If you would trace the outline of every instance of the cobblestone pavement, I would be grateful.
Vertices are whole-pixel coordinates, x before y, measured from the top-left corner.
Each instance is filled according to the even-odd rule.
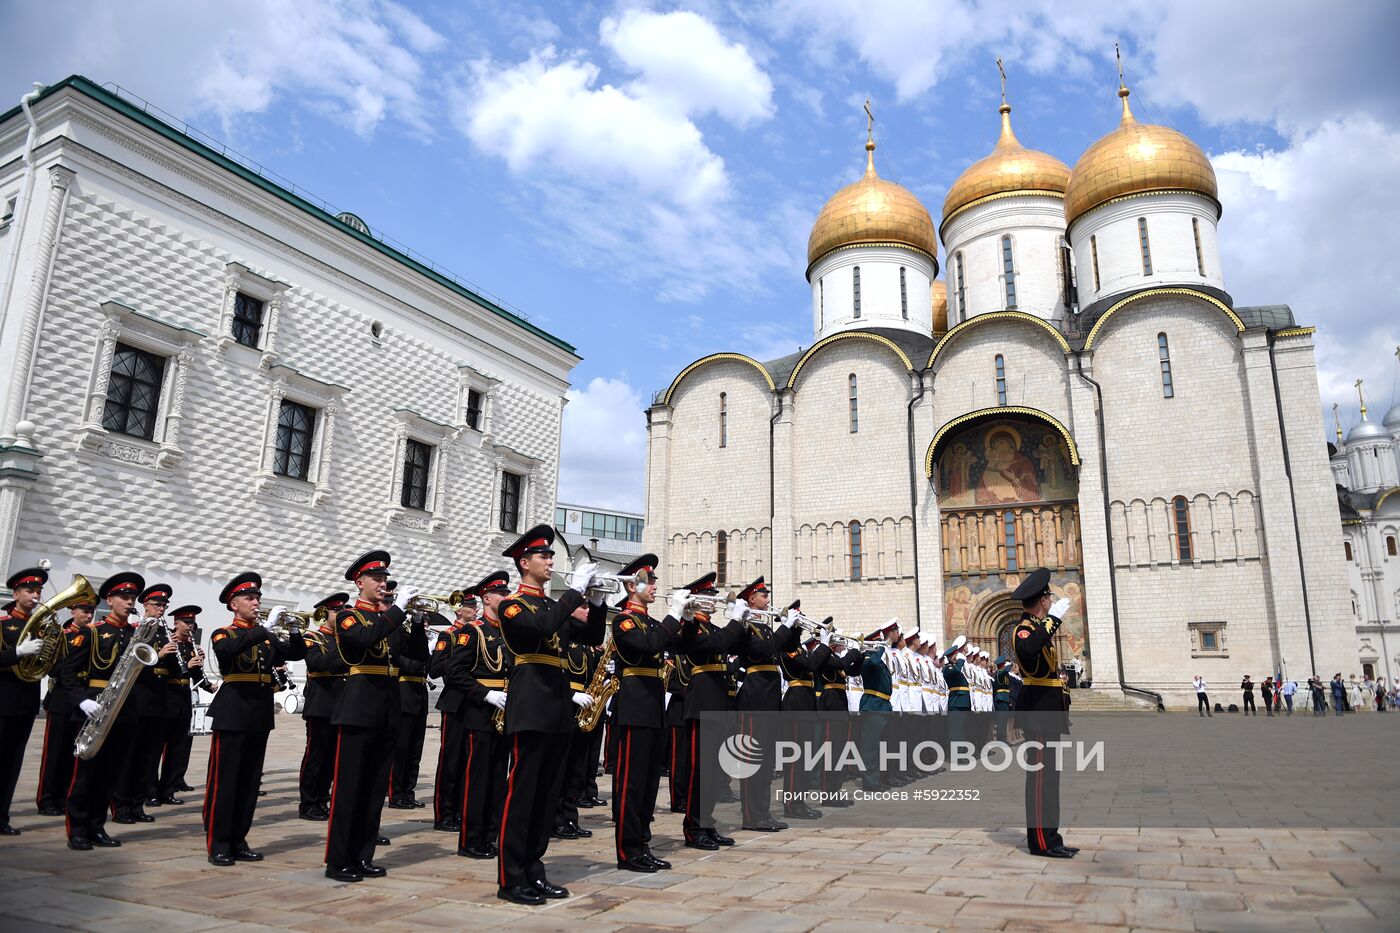
[[[453,836],[430,831],[430,811],[385,811],[384,830],[394,841],[376,857],[391,873],[384,879],[340,886],[322,877],[324,826],[295,819],[301,722],[279,715],[251,844],[266,854],[266,862],[219,869],[206,864],[199,822],[199,792],[187,794],[185,806],[155,809],[156,824],[108,827],[126,844],[116,851],[70,852],[64,845],[62,818],[34,816],[33,799],[42,723],[35,730],[11,819],[24,835],[0,840],[0,930],[67,929],[176,933],[207,930],[471,930],[500,928],[617,930],[704,927],[729,933],[822,930],[1002,929],[1143,930],[1400,930],[1400,830],[1069,830],[1068,842],[1083,849],[1074,860],[1043,860],[1025,854],[1019,799],[1008,803],[1008,825],[999,831],[830,829],[800,822],[781,834],[734,833],[740,845],[714,854],[680,847],[680,815],[662,812],[654,828],[654,852],[676,864],[673,871],[643,876],[614,870],[607,808],[583,811],[592,840],[554,841],[547,859],[551,880],[570,886],[573,897],[534,909],[505,904],[495,899],[494,863],[458,858]],[[189,783],[202,787],[208,738],[197,738]],[[423,771],[430,778],[437,751],[437,731],[429,730]]]

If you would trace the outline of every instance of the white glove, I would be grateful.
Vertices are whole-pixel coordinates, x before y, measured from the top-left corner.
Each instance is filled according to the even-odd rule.
[[[394,605],[402,611],[406,611],[410,602],[418,595],[418,590],[414,587],[402,585],[396,590]]]
[[[588,603],[596,607],[604,605],[607,596],[606,592],[600,589],[587,590],[586,595]]]
[[[830,645],[832,633],[830,628],[823,628],[821,635],[819,637],[819,641],[821,645],[826,646]]]
[[[795,624],[800,614],[798,609],[790,609],[783,614],[780,625],[785,628],[790,627]]]
[[[673,618],[688,621],[693,618],[693,614],[687,607],[689,600],[689,591],[682,589],[672,593],[668,599],[670,613]]]
[[[498,709],[504,710],[506,705],[507,697],[505,692],[498,690],[488,690],[485,698],[488,703]]]
[[[95,700],[89,699],[84,699],[79,703],[79,707],[84,714],[89,718],[93,717],[100,709],[99,705]]]
[[[31,637],[17,646],[16,651],[17,656],[21,658],[37,655],[41,652],[44,643],[42,639]]]
[[[595,701],[593,697],[586,693],[582,692],[576,692],[572,694],[572,701],[582,709],[589,709],[594,705]]]
[[[1070,599],[1063,597],[1052,604],[1049,614],[1059,620],[1063,620],[1071,605]]]
[[[597,565],[593,563],[583,563],[573,570],[570,579],[570,588],[583,595],[589,588],[597,571]]]
[[[671,693],[667,692],[668,693],[663,694],[663,713],[669,706],[669,704],[673,698]]]
[[[746,600],[740,598],[735,600],[730,604],[726,614],[728,619],[732,621],[741,621],[745,619],[749,608]]]

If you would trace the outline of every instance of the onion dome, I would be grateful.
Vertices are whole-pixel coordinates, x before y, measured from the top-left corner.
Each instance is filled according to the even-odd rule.
[[[936,262],[936,236],[930,214],[920,201],[904,187],[878,177],[873,162],[875,144],[872,138],[866,142],[867,166],[862,178],[838,191],[826,202],[811,231],[808,250],[809,266],[834,250],[850,245],[892,243],[911,247],[924,253]]]
[[[1000,106],[1001,128],[999,140],[991,153],[966,169],[953,184],[944,200],[942,219],[944,226],[956,214],[966,208],[989,198],[1016,193],[1041,193],[1063,197],[1070,178],[1070,169],[1061,161],[1046,153],[1025,148],[1015,136],[1010,119],[1011,106],[1004,101]]]
[[[933,280],[930,285],[932,333],[945,333],[948,329],[948,303],[946,283],[942,280]]]
[[[1119,127],[1090,146],[1080,158],[1071,174],[1065,193],[1065,213],[1067,226],[1089,211],[1113,199],[1129,195],[1157,191],[1189,191],[1208,197],[1219,209],[1217,180],[1211,164],[1201,149],[1186,136],[1169,127],[1138,123],[1131,112],[1128,101],[1130,90],[1121,85],[1118,93],[1122,101],[1122,115]]]
[[[1390,441],[1393,437],[1384,427],[1369,420],[1364,405],[1361,411],[1361,420],[1351,428],[1346,437],[1345,443],[1349,446],[1357,442],[1373,440]]]
[[[1382,425],[1393,435],[1400,434],[1400,402],[1390,408],[1383,418]]]

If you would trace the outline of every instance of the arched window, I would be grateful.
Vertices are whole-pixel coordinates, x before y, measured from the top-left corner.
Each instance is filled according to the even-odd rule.
[[[1096,292],[1101,289],[1096,237],[1092,235],[1090,239],[1091,253],[1091,260],[1094,282],[1094,287]]]
[[[1352,562],[1354,559],[1352,546],[1350,542],[1344,542],[1345,561]]]
[[[1170,361],[1168,341],[1164,332],[1157,335],[1159,352],[1159,361],[1161,372],[1163,392],[1164,398],[1174,398],[1174,387]]]
[[[1138,225],[1143,273],[1146,277],[1153,275],[1147,223],[1145,218],[1138,218]]]
[[[849,429],[850,433],[857,433],[859,425],[858,422],[858,409],[857,378],[855,374],[850,374],[848,378],[849,396]]]
[[[1008,509],[1002,515],[1006,562],[1006,571],[1011,572],[1018,571],[1018,562],[1015,513]]]
[[[1012,248],[1012,242],[1010,236],[1003,236],[1002,241],[1002,254],[1004,270],[1006,305],[1006,309],[1013,309],[1017,306],[1015,284],[1015,275]]]
[[[1189,507],[1187,501],[1184,497],[1179,496],[1173,499],[1172,505],[1175,530],[1177,554],[1178,559],[1182,561],[1189,561],[1193,559]]]
[[[861,315],[861,288],[860,267],[853,267],[853,316],[858,319]]]
[[[1389,536],[1386,538],[1387,556],[1397,556],[1397,539],[1393,536]]]
[[[727,394],[722,392],[719,397],[719,447],[727,447]]]
[[[907,290],[906,281],[906,271],[905,267],[900,267],[899,271],[900,291],[902,319],[908,320],[908,310]]]
[[[849,547],[850,571],[850,580],[855,581],[862,579],[862,528],[860,523],[856,521],[851,521],[848,526],[850,543]]]
[[[995,356],[995,381],[998,404],[1003,406],[1007,404],[1007,400],[1005,370],[1004,357],[999,354]]]
[[[1198,274],[1204,277],[1206,274],[1204,263],[1202,246],[1198,218],[1192,218],[1192,224],[1196,256],[1198,267]]]
[[[957,298],[957,306],[956,310],[959,316],[959,321],[967,319],[965,300],[965,283],[963,254],[961,250],[956,256]]]
[[[724,586],[727,582],[728,542],[728,533],[722,530],[717,533],[716,540],[716,586]]]

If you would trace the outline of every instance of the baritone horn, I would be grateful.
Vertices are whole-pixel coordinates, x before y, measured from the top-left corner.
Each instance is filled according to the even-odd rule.
[[[20,658],[12,669],[20,680],[36,683],[49,673],[60,658],[66,653],[67,644],[62,623],[55,617],[58,612],[71,605],[81,603],[97,604],[98,597],[87,579],[81,575],[74,575],[71,585],[49,599],[37,605],[16,638],[15,645],[19,645],[29,638],[38,637],[44,641],[39,654]]]

